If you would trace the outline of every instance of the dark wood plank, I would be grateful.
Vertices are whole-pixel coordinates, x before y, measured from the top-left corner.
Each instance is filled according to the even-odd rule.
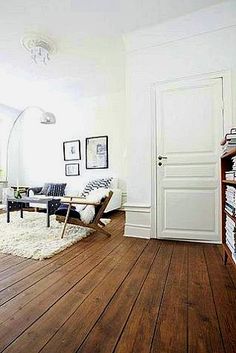
[[[0,325],[0,350],[6,348],[10,343],[12,341],[29,326],[34,322],[46,311],[54,304],[89,272],[95,267],[117,246],[124,240],[121,238],[115,238],[104,246],[98,253],[93,256],[91,256],[85,261],[79,257],[67,264],[51,275],[45,278],[31,289],[34,291],[37,285],[37,289],[34,293],[34,299],[24,306]],[[44,290],[40,289],[44,283]],[[71,263],[74,263],[71,269],[70,267]],[[49,285],[50,279],[53,284]],[[26,319],[22,320],[22,315]],[[10,330],[11,327],[12,333]]]
[[[155,324],[159,309],[169,268],[170,261],[173,249],[173,243],[163,242],[161,247],[153,263],[150,271],[145,281],[142,289],[139,295],[124,329],[114,352],[117,353],[142,353],[150,351],[153,336],[155,328]]]
[[[92,291],[99,285],[99,283],[105,280],[107,275],[121,262],[121,258],[128,255],[132,251],[131,247],[134,246],[134,242],[130,239],[124,239],[124,241],[111,253],[92,271],[78,283],[68,292],[49,310],[32,325],[29,328],[26,332],[19,336],[5,352],[19,352],[19,347],[22,352],[26,351],[30,348],[31,353],[37,352],[42,348],[64,323],[75,311]],[[32,339],[35,342],[32,348]],[[59,311],[61,315],[58,315]]]
[[[16,256],[6,256],[8,257],[3,257],[0,261],[0,273],[10,268],[14,267],[14,266],[23,262],[26,262],[28,259]]]
[[[142,286],[149,273],[151,266],[160,247],[159,243],[155,241],[150,241],[147,247],[135,266],[133,270],[125,280],[114,296],[94,327],[86,339],[77,351],[83,353],[87,353],[112,352],[114,349],[128,318]],[[106,338],[104,341],[104,335]]]
[[[187,352],[187,245],[183,243],[176,243],[171,261],[165,289],[164,292],[162,302],[157,321],[156,328],[152,344],[151,352],[154,353],[158,352],[173,353],[183,353]]]
[[[231,260],[230,258],[226,265],[226,267],[228,271],[229,275],[231,277],[233,284],[234,282],[234,286],[236,289],[236,276],[235,263],[232,262],[232,258]],[[221,245],[216,245],[216,246],[218,250],[219,261],[221,262],[221,261],[223,262],[223,244],[219,244]]]
[[[204,249],[205,257],[208,269],[209,276],[214,299],[221,332],[226,353],[235,353],[236,345],[236,291],[233,283],[226,266],[225,267],[219,258],[219,254],[218,250],[216,246],[205,246]]]
[[[51,285],[50,279],[53,281],[54,276],[53,275],[48,279],[46,281],[38,283],[39,281],[56,271],[77,256],[79,256],[81,260],[85,261],[90,256],[91,256],[102,247],[104,247],[104,240],[106,244],[111,241],[107,240],[102,236],[100,240],[96,235],[90,235],[90,236],[82,240],[78,243],[72,246],[73,250],[66,249],[61,253],[54,256],[53,258],[39,262],[37,261],[31,261],[29,266],[16,274],[11,275],[10,272],[7,281],[0,281],[0,288],[6,288],[6,290],[1,292],[0,299],[1,304],[5,303],[4,307],[0,307],[0,323],[5,319],[3,314],[8,312],[8,307],[11,307],[12,313],[19,309],[17,308],[22,306],[49,286]],[[107,226],[113,227],[113,233],[112,240],[117,236],[121,236],[123,229],[124,222],[118,227],[120,221],[123,220],[123,215],[113,217],[112,224]],[[15,298],[8,305],[6,302],[13,298]],[[39,284],[32,289],[30,287],[37,283]],[[73,268],[70,263],[70,270]],[[54,280],[57,280],[56,275]],[[23,293],[16,298],[20,293]],[[86,253],[80,254],[85,251]]]
[[[120,242],[121,240],[114,237],[110,239],[105,239],[104,237],[99,239],[88,247],[86,243],[81,241],[77,251],[70,253],[61,260],[61,259],[54,261],[46,261],[50,265],[44,266],[40,266],[40,263],[35,263],[29,266],[25,269],[13,275],[0,281],[0,290],[1,294],[0,301],[0,306],[13,298],[24,290],[31,287],[33,284],[38,283],[38,288],[42,291],[45,290],[44,284],[48,287],[53,283],[60,279],[64,275],[75,269],[78,265],[92,256],[98,251],[102,248],[102,249],[112,242]],[[39,281],[47,277],[46,281],[39,283]],[[60,267],[64,267],[62,271],[60,271]],[[32,266],[34,271],[32,273]],[[65,264],[67,266],[61,266]],[[59,270],[56,273],[55,270]],[[25,294],[23,298],[26,298]],[[78,260],[78,255],[79,257],[79,263]],[[37,290],[37,295],[39,293]]]
[[[63,252],[59,253],[52,257],[41,261],[29,259],[25,259],[28,261],[19,262],[21,263],[14,265],[14,267],[9,268],[5,270],[0,273],[0,279],[1,281],[6,278],[10,279],[12,285],[15,279],[17,282],[19,278],[23,279],[30,274],[32,274],[53,262],[59,262],[62,258],[62,262],[68,256],[69,259],[76,255],[78,251],[82,248],[87,249],[89,243],[93,245],[94,236],[90,236],[83,239],[78,243],[64,250]],[[3,288],[2,284],[0,288]],[[79,249],[78,247],[79,244]]]
[[[225,353],[218,321],[216,311],[214,300],[212,294],[209,278],[202,245],[194,244],[188,246],[189,254],[188,260],[189,262],[189,268],[188,273],[189,275],[188,284],[188,353]]]
[[[143,250],[146,246],[148,242],[133,239],[136,243],[136,249],[122,260],[121,264],[114,269],[107,277],[106,281],[101,283],[97,288],[82,304],[75,312],[65,323],[45,346],[41,351],[43,353],[47,352],[53,353],[66,352],[74,352],[83,341],[96,322],[98,318],[102,313],[122,283],[129,273],[142,271],[142,267],[145,256],[143,256],[143,261],[139,261],[137,267],[135,265],[144,252]]]
[[[11,284],[15,283],[14,282],[14,278],[18,280],[19,276],[21,279],[25,277],[30,273],[31,274],[49,264],[62,258],[63,262],[66,254],[70,253],[69,257],[70,256],[78,251],[82,248],[87,249],[88,244],[94,245],[94,240],[97,239],[96,244],[103,242],[105,236],[98,236],[96,232],[86,237],[76,244],[66,249],[62,252],[57,254],[50,259],[46,259],[42,261],[30,260],[23,258],[17,257],[17,258],[22,260],[23,263],[20,263],[12,268],[1,273],[0,274],[0,279],[8,278],[13,277],[11,280]],[[115,215],[112,220],[112,226],[108,223],[107,228],[111,227],[113,233],[113,237],[119,235],[124,227],[120,227],[120,223],[124,216],[119,214],[119,216]],[[8,259],[12,260],[16,258],[12,256],[12,255],[7,255]],[[118,224],[121,231],[117,232],[115,228]],[[24,269],[28,269],[20,273],[14,277],[12,276],[18,272],[24,270]],[[26,262],[23,260],[29,260]],[[30,265],[32,267],[27,267]]]
[[[221,246],[143,240],[123,237],[124,221],[124,213],[113,213],[111,222],[107,227],[113,234],[110,240],[99,234],[92,235],[50,259],[40,262],[33,260],[28,260],[18,263],[12,255],[0,255],[0,260],[7,265],[0,273],[0,301],[8,300],[0,308],[0,351],[7,353],[19,353],[23,352],[38,353],[72,353],[76,352],[127,353],[196,353],[230,353],[235,352],[235,334],[236,329],[235,304],[235,270],[229,260],[225,267],[222,263]],[[170,254],[173,246],[173,255]]]

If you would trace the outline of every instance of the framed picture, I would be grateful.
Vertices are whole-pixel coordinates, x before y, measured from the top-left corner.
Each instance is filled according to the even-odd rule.
[[[92,137],[86,138],[86,169],[103,169],[108,168],[108,136],[99,136],[97,137]]]
[[[67,161],[76,160],[80,160],[81,158],[80,140],[73,140],[71,141],[67,141],[63,142],[63,148],[64,160]]]
[[[71,164],[66,164],[65,167],[65,175],[68,176],[76,176],[80,175],[80,173],[79,164],[77,163],[69,163]]]

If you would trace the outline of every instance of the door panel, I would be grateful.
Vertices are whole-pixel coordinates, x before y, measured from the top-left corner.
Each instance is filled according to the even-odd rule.
[[[157,167],[157,203],[158,237],[165,238],[210,241],[219,241],[219,162],[220,148],[219,143],[223,133],[222,96],[222,79],[188,81],[167,84],[158,87],[156,91],[157,113],[157,145],[158,155],[168,157],[161,160],[162,165]]]

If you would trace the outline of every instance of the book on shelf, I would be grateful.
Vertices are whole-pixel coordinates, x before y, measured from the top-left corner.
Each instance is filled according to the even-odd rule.
[[[226,133],[225,137],[222,139],[221,144],[223,147],[223,153],[225,153],[229,151],[233,148],[236,147],[236,128],[231,128],[230,132],[228,133]]]
[[[231,150],[231,152],[223,155],[221,161],[222,189],[225,193],[222,193],[222,219],[223,225],[222,238],[224,253],[224,263],[226,264],[228,256],[236,265],[236,184],[236,166],[236,128],[234,128],[226,135],[222,144],[225,151]],[[224,180],[228,180],[229,182],[224,183]],[[234,149],[231,148],[235,147]]]
[[[228,209],[225,205],[225,210],[229,215],[234,216],[234,212],[229,208]]]
[[[225,180],[236,180],[236,171],[232,171],[234,170],[225,172]]]
[[[232,254],[233,256],[233,254],[236,255],[235,248],[233,248],[230,242],[226,239],[226,244],[228,247]]]
[[[226,244],[230,251],[231,251],[234,262],[236,262],[236,222],[232,220],[229,216],[226,215],[225,230]]]

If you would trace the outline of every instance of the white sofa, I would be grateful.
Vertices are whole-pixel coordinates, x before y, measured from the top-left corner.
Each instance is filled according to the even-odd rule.
[[[110,189],[113,193],[112,197],[109,203],[106,208],[105,212],[103,213],[107,213],[120,208],[121,207],[122,199],[122,192],[120,188],[119,190],[119,181],[117,178],[113,178],[111,182]],[[75,190],[69,189],[71,188],[66,187],[65,192],[65,196],[79,196],[81,193],[81,191]],[[29,192],[29,196],[32,197],[42,198],[46,196],[45,195],[41,195],[35,194],[33,190],[31,190],[35,188],[31,188]],[[44,208],[43,204],[39,204],[33,203],[35,204],[30,204],[30,206],[37,208]]]
[[[103,213],[106,213],[120,208],[122,203],[122,192],[120,188],[119,190],[119,182],[117,178],[113,178],[113,181],[112,179],[110,190],[113,191],[113,194],[111,199],[109,203],[106,208],[105,212]]]

